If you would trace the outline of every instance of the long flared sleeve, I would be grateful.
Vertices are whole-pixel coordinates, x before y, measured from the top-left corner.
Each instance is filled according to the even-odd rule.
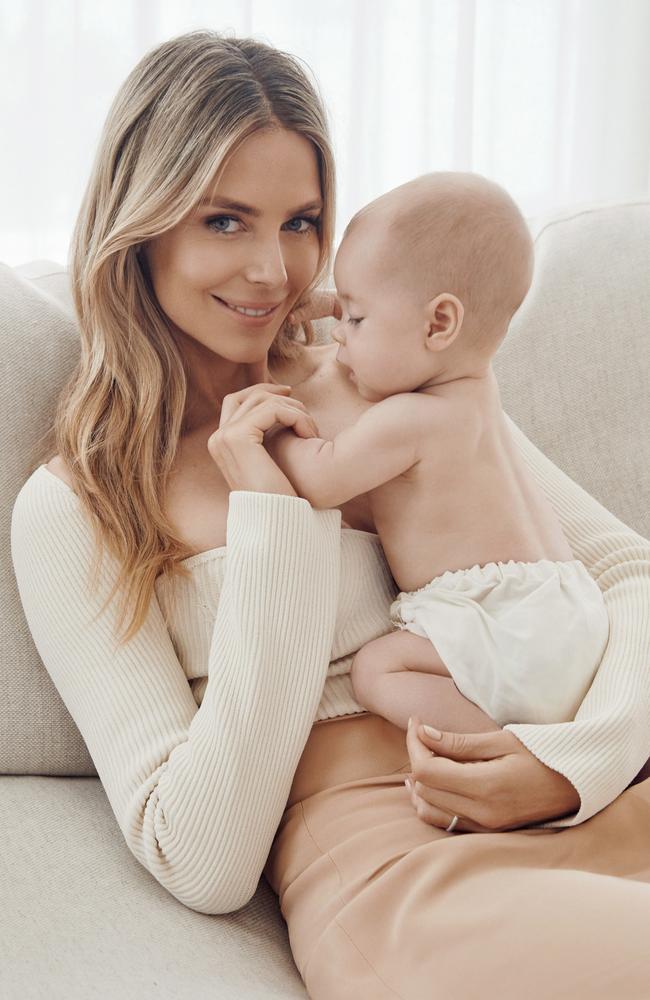
[[[623,523],[571,479],[532,444],[511,419],[507,420],[521,455],[558,516],[575,558],[581,560],[602,591],[610,622],[610,639],[593,681],[573,721],[548,725],[510,724],[505,726],[544,764],[568,778],[580,795],[580,809],[571,816],[535,825],[542,827],[569,827],[583,822],[610,804],[630,784],[650,756],[650,542]]]
[[[87,575],[93,559],[93,536],[76,494],[41,466],[22,487],[13,507],[11,531],[12,558],[24,612],[40,657],[84,739],[125,841],[137,860],[178,900],[197,912],[216,914],[238,910],[253,897],[290,790],[292,779],[319,705],[330,657],[338,599],[340,564],[340,511],[314,510],[304,498],[234,490],[229,501],[225,573],[209,652],[208,683],[199,709],[174,648],[154,593],[144,625],[128,643],[117,647],[115,601],[97,618],[118,571],[114,558],[105,553],[100,588],[90,595]]]

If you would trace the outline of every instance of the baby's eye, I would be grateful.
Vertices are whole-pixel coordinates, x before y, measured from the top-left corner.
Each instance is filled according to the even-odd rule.
[[[363,317],[353,317],[349,316],[347,320],[348,323],[354,326],[358,325],[361,321],[362,321]]]
[[[209,228],[213,228],[216,232],[228,234],[237,232],[239,230],[233,229],[227,229],[220,224],[225,223],[226,225],[231,222],[238,224],[239,226],[240,220],[235,217],[226,215],[221,215],[208,219],[206,223]]]

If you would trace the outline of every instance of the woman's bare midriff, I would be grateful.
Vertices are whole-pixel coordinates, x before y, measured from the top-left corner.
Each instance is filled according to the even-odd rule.
[[[166,513],[179,537],[197,554],[225,546],[229,488],[207,449],[208,438],[218,428],[216,424],[198,428],[181,438],[169,483],[165,505]],[[314,418],[322,436],[329,439],[354,422],[370,404],[362,399],[335,360],[338,344],[328,343],[305,348],[300,358],[295,361],[269,364],[274,380],[293,386],[292,396],[303,402]],[[339,506],[345,523],[353,528],[374,532],[375,527],[365,494]],[[57,455],[47,463],[47,468],[74,489],[73,480],[63,460]]]
[[[406,743],[406,732],[381,716],[366,712],[362,714],[343,716],[316,722],[312,728],[296,770],[286,807],[338,784],[393,774],[404,774],[412,769]]]

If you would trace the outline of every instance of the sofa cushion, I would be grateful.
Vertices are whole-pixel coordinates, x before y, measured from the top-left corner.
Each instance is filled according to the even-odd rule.
[[[533,285],[494,361],[504,409],[542,451],[622,520],[645,536],[650,535],[650,393],[650,353],[647,349],[650,301],[647,265],[650,258],[650,199],[639,202],[587,207],[535,221],[536,265]],[[16,270],[0,264],[0,342],[4,357],[2,394],[7,403],[2,424],[3,490],[0,520],[2,569],[0,626],[3,642],[0,669],[0,774],[97,775],[84,743],[38,656],[22,613],[10,559],[10,518],[14,498],[31,471],[31,450],[51,420],[57,396],[78,355],[79,343],[65,268],[49,262],[36,262]]]
[[[239,912],[225,915],[207,915],[188,909],[161,886],[136,860],[126,845],[98,779],[52,778],[34,776],[0,777],[0,895],[3,915],[0,972],[0,996],[5,1000],[48,998],[52,1000],[158,1000],[163,997],[178,1000],[260,1000],[308,997],[292,959],[276,896],[262,877],[253,900]]]
[[[0,348],[3,358],[0,392],[3,400],[3,418],[0,424],[0,449],[3,465],[0,519],[0,773],[33,774],[96,774],[86,746],[39,658],[24,617],[13,571],[10,547],[11,514],[15,497],[32,470],[32,453],[51,422],[59,392],[72,371],[79,353],[79,335],[69,302],[67,274],[58,265],[42,268],[40,278],[28,277],[29,269],[14,269],[0,263]]]
[[[494,360],[503,408],[526,435],[555,463],[612,512],[646,538],[650,536],[650,351],[647,346],[650,333],[650,200],[591,207],[541,220],[536,233],[534,282]]]

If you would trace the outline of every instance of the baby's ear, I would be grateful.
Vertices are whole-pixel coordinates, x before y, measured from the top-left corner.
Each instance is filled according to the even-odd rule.
[[[458,297],[451,293],[445,292],[439,294],[426,304],[427,320],[429,327],[428,343],[437,350],[446,349],[460,333],[463,324],[464,314],[464,308]]]

